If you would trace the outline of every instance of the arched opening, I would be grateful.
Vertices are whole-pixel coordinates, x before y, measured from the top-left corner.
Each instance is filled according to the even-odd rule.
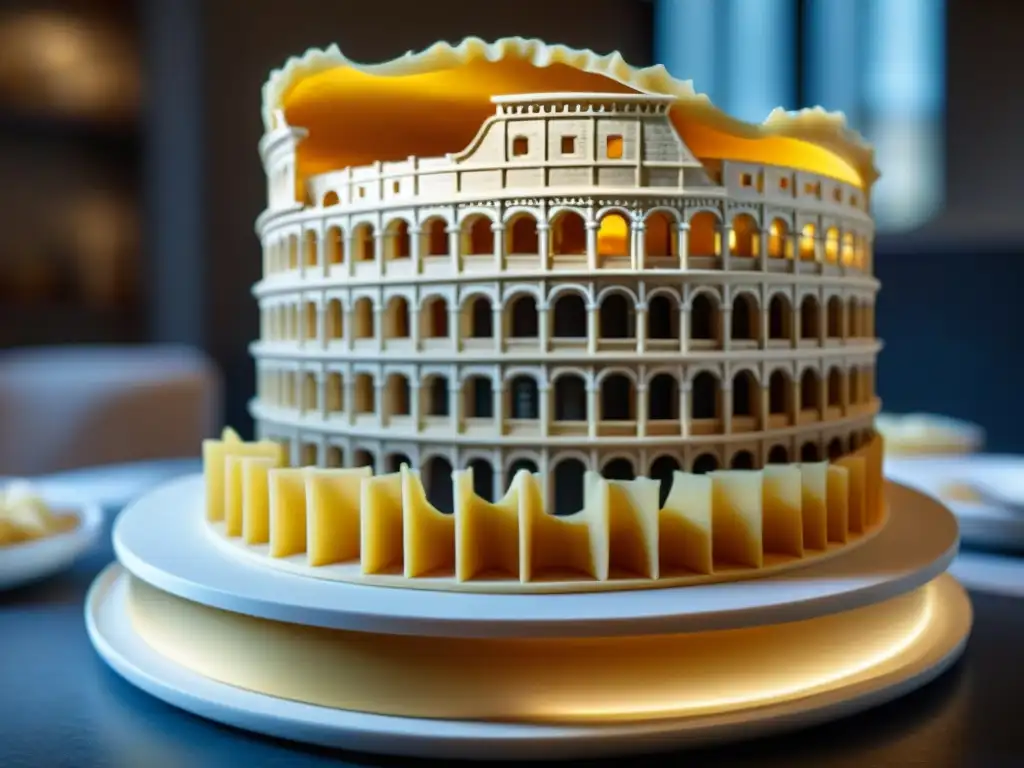
[[[719,418],[718,402],[719,398],[719,384],[715,375],[707,371],[702,371],[694,378],[691,388],[691,420],[715,419]]]
[[[539,471],[537,465],[532,461],[528,459],[518,459],[508,467],[506,478],[506,491],[510,488],[516,475],[520,472],[525,470],[531,474],[535,474]]]
[[[429,257],[449,256],[449,238],[447,232],[447,223],[441,217],[432,217],[422,224],[422,235],[425,247],[420,250]]]
[[[661,373],[651,379],[648,386],[648,417],[650,421],[674,421],[679,419],[679,402],[678,383],[675,377],[667,373]]]
[[[737,214],[733,219],[729,235],[731,255],[741,257],[753,257],[759,254],[759,234],[757,222],[750,214]]]
[[[748,450],[740,450],[733,455],[730,462],[730,468],[740,470],[752,470],[755,466],[754,455]]]
[[[470,324],[468,336],[472,338],[491,338],[493,334],[493,313],[490,299],[484,296],[479,296],[471,300],[470,309]]]
[[[374,381],[371,375],[366,373],[357,373],[355,377],[354,386],[354,410],[356,414],[374,414],[376,411],[376,397]]]
[[[605,464],[601,471],[601,475],[606,479],[611,480],[630,481],[635,479],[636,475],[632,462],[628,458],[619,457],[611,460]]]
[[[364,449],[356,449],[353,453],[353,468],[369,467],[374,474],[376,473],[376,459],[372,453]]]
[[[327,447],[325,459],[325,466],[328,468],[339,468],[344,466],[344,455],[342,449],[337,446],[332,445]]]
[[[587,394],[585,383],[582,377],[574,374],[565,374],[556,379],[554,384],[555,406],[555,420],[573,422],[586,421],[588,417]]]
[[[492,419],[494,414],[493,401],[493,388],[491,380],[487,377],[478,375],[468,376],[464,383],[465,411],[465,417],[479,419]]]
[[[819,305],[817,299],[810,295],[803,297],[800,307],[801,331],[801,338],[809,340],[819,339]]]
[[[789,376],[783,370],[776,370],[771,375],[769,381],[769,413],[774,416],[779,415],[788,416],[790,411],[791,387]]]
[[[818,410],[820,399],[819,395],[820,381],[817,372],[810,368],[806,368],[803,373],[800,380],[800,392],[801,410]]]
[[[826,230],[825,243],[825,257],[828,262],[834,263],[838,260],[839,254],[839,230],[835,227],[830,227]]]
[[[834,461],[842,457],[844,452],[842,442],[840,438],[836,437],[829,442],[827,448],[827,454],[830,461]]]
[[[511,418],[518,420],[534,420],[538,418],[539,410],[538,388],[536,380],[526,375],[516,375],[511,382]]]
[[[688,239],[688,256],[717,256],[719,235],[718,230],[718,217],[710,211],[702,211],[695,214],[690,220],[690,227]]]
[[[427,339],[447,338],[449,334],[448,322],[449,315],[447,302],[442,296],[427,297],[422,304],[420,322],[420,333],[422,338]]]
[[[855,262],[854,235],[849,232],[845,232],[842,237],[841,254],[841,261],[844,266],[853,266]]]
[[[769,340],[789,340],[791,336],[791,318],[792,314],[790,303],[787,297],[781,294],[774,294],[769,303]]]
[[[396,219],[389,223],[386,233],[387,237],[386,248],[386,258],[390,260],[399,259],[410,259],[411,249],[409,225],[405,220],[400,219]]]
[[[578,212],[565,210],[558,213],[551,222],[551,252],[552,256],[573,255],[581,255],[586,253],[586,236],[585,223],[583,218]]]
[[[333,190],[325,193],[323,197],[322,204],[323,207],[330,207],[338,205],[340,201],[338,194]]]
[[[616,373],[605,376],[601,384],[601,420],[606,421],[631,421],[635,420],[634,403],[634,388],[629,378],[623,374]]]
[[[421,471],[421,475],[428,502],[439,511],[446,514],[451,514],[454,509],[454,495],[453,490],[452,465],[446,458],[439,456],[432,456],[424,465]]]
[[[658,294],[649,299],[647,313],[647,338],[653,340],[679,340],[679,315],[678,304],[675,299],[664,294]]]
[[[768,245],[770,258],[792,258],[791,240],[789,234],[789,228],[786,222],[778,218],[774,218],[769,225],[769,240]]]
[[[816,443],[810,442],[806,442],[801,446],[800,453],[800,462],[815,462],[819,461],[819,449]]]
[[[838,368],[832,367],[829,371],[827,381],[827,402],[829,407],[841,407],[843,398],[842,395],[842,379],[841,374]]]
[[[336,298],[328,300],[326,319],[326,326],[325,331],[327,340],[339,340],[343,338],[344,332],[344,324],[342,306],[341,301]]]
[[[511,319],[510,326],[510,338],[538,338],[538,313],[536,299],[531,295],[526,294],[515,297],[512,302],[510,308]]]
[[[692,340],[698,340],[717,341],[719,337],[719,316],[717,304],[706,292],[702,292],[692,298],[690,310],[690,336]]]
[[[826,305],[827,327],[827,336],[834,339],[843,338],[843,304],[839,297],[831,296]]]
[[[847,304],[848,327],[847,332],[848,337],[853,338],[857,338],[861,336],[861,315],[858,303],[855,298],[850,298]]]
[[[629,257],[631,253],[631,227],[626,218],[620,214],[612,212],[604,215],[600,220],[597,235],[598,257]]]
[[[386,414],[390,416],[407,416],[411,414],[410,403],[410,388],[408,380],[403,374],[392,373],[387,377],[386,388]]]
[[[485,500],[491,502],[495,501],[494,494],[494,468],[490,462],[482,458],[478,458],[468,462],[468,467],[472,472],[473,490],[476,495]]]
[[[409,457],[403,453],[392,453],[387,456],[385,460],[385,473],[399,473],[403,464],[411,469],[413,465]]]
[[[318,391],[316,375],[310,372],[303,374],[303,406],[305,410],[315,411],[318,407]]]
[[[307,267],[317,266],[318,258],[317,237],[315,231],[306,231],[304,234],[304,262]]]
[[[651,257],[678,257],[678,243],[676,221],[665,211],[654,211],[645,217],[644,241],[646,256]]]
[[[759,389],[755,378],[751,370],[741,370],[734,375],[732,385],[732,399],[733,415],[737,417],[758,417]]]
[[[506,225],[506,252],[511,255],[536,255],[539,250],[539,244],[536,218],[527,213],[518,213]]]
[[[353,330],[355,339],[371,339],[375,336],[374,321],[374,313],[372,304],[370,298],[364,297],[356,301],[354,307],[354,326]]]
[[[328,372],[326,383],[325,392],[325,406],[328,413],[336,413],[344,411],[344,391],[342,375],[339,372]]]
[[[449,387],[447,377],[439,375],[433,375],[428,378],[421,387],[425,397],[423,406],[424,415],[436,417],[448,417],[450,413]]]
[[[649,474],[650,478],[659,482],[659,508],[663,508],[670,492],[675,472],[681,470],[680,464],[673,456],[667,455],[662,455],[654,460],[651,466]]]
[[[494,255],[494,234],[491,220],[482,214],[476,214],[466,219],[462,224],[462,252],[466,255]]]
[[[767,461],[768,464],[785,464],[789,463],[789,456],[787,448],[782,445],[775,445],[770,450],[768,454]]]
[[[735,340],[758,340],[758,318],[759,314],[754,296],[747,292],[741,292],[733,300],[731,316],[731,337]]]
[[[809,223],[803,226],[801,231],[799,251],[800,251],[800,260],[811,261],[816,261],[816,229],[814,225]]]
[[[718,459],[714,454],[708,453],[703,453],[696,457],[693,462],[691,470],[691,474],[704,474],[718,470]]]
[[[336,226],[332,226],[327,229],[325,236],[326,260],[328,264],[341,264],[344,260],[344,242],[342,230]]]
[[[635,309],[632,303],[623,293],[615,292],[606,295],[601,302],[599,313],[599,339],[618,339],[633,338],[635,334]]]
[[[584,299],[580,294],[570,292],[561,294],[554,303],[553,320],[553,337],[557,339],[586,338],[587,334],[587,311]]]
[[[401,296],[394,296],[388,301],[385,317],[385,339],[402,339],[409,338],[409,308],[407,300]]]
[[[353,232],[353,247],[357,260],[362,261],[375,261],[375,256],[374,229],[371,224],[364,223],[358,225]]]
[[[586,469],[582,461],[575,458],[568,458],[558,462],[554,469],[553,477],[554,485],[554,514],[561,515],[571,515],[583,508],[584,498],[584,477]]]

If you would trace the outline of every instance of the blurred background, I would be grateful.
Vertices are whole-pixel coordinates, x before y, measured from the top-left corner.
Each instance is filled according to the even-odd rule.
[[[875,144],[883,176],[875,191],[877,276],[884,282],[877,311],[879,332],[886,342],[877,383],[887,411],[929,410],[980,422],[994,451],[1024,451],[1024,416],[1009,407],[1024,382],[1015,313],[1024,274],[1024,68],[1019,65],[1019,30],[1024,29],[1024,3],[941,0],[527,0],[485,3],[468,0],[63,0],[0,0],[0,348],[24,350],[70,344],[133,344],[176,357],[175,377],[192,365],[207,382],[206,415],[251,430],[246,404],[255,387],[246,345],[258,335],[257,307],[248,290],[259,275],[261,257],[252,222],[263,207],[265,184],[258,156],[260,88],[271,70],[307,48],[336,42],[354,60],[388,59],[439,40],[521,34],[622,55],[635,66],[661,63],[738,117],[761,121],[776,106],[792,109],[815,105],[846,112],[851,125]],[[137,416],[140,431],[168,429],[143,407]],[[53,376],[87,376],[93,368],[80,362],[77,368],[52,367]],[[19,417],[0,403],[0,438]],[[107,357],[108,368],[125,368],[128,358]],[[16,375],[0,364],[0,389]],[[102,418],[125,418],[118,408]]]

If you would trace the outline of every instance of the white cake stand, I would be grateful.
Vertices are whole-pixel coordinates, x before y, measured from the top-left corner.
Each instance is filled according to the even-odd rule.
[[[892,457],[886,459],[884,469],[887,477],[941,499],[957,515],[964,544],[1019,553],[1024,551],[1024,513],[995,503],[958,501],[945,498],[950,485],[978,485],[1024,508],[1024,457],[982,454],[973,455]]]
[[[199,478],[185,478],[162,487],[127,508],[115,527],[114,540],[120,564],[111,566],[95,581],[86,605],[87,630],[97,651],[115,670],[137,686],[174,705],[213,720],[273,736],[359,751],[427,757],[525,760],[588,757],[644,752],[743,738],[808,725],[844,716],[897,697],[931,680],[959,656],[970,630],[971,608],[964,590],[944,572],[957,551],[957,526],[951,513],[927,497],[891,483],[886,486],[891,520],[880,534],[848,555],[770,578],[742,582],[638,591],[563,595],[493,595],[408,591],[317,580],[263,568],[225,554],[201,531],[202,484]],[[418,637],[475,638],[581,638],[585,642],[622,635],[688,634],[757,627],[769,632],[782,623],[862,611],[920,593],[929,606],[912,637],[892,639],[890,652],[853,670],[840,658],[814,684],[785,697],[684,716],[654,716],[604,722],[505,722],[382,715],[308,704],[220,682],[160,653],[142,637],[129,612],[129,580],[138,579],[163,594],[236,614],[338,630]],[[776,684],[794,687],[776,672]],[[846,624],[844,641],[857,626]]]

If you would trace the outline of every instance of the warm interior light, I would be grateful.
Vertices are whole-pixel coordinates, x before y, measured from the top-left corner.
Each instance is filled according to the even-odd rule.
[[[295,64],[269,86],[265,113],[283,107],[288,124],[308,129],[310,135],[299,145],[298,166],[299,183],[306,176],[377,161],[403,160],[409,156],[432,157],[460,151],[470,144],[483,122],[495,111],[490,96],[545,92],[669,93],[678,97],[669,115],[685,143],[698,157],[774,164],[816,173],[862,187],[874,179],[869,150],[842,136],[836,122],[822,113],[800,117],[776,116],[765,126],[750,125],[729,117],[661,70],[634,70],[622,63],[602,63],[603,70],[585,69],[593,54],[578,51],[538,57],[547,62],[541,67],[531,58],[541,44],[534,41],[508,41],[495,61],[478,45],[454,49],[443,45],[381,65],[363,66],[349,62],[338,54],[321,54],[321,64]],[[608,158],[622,157],[621,138],[608,137]]]
[[[630,231],[629,224],[621,215],[612,213],[605,216],[601,220],[597,236],[598,246],[598,254],[602,256],[622,256],[630,253],[629,244]]]

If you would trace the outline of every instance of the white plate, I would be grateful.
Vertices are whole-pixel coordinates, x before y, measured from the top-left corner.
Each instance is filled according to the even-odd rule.
[[[926,496],[890,482],[885,491],[891,514],[885,528],[863,545],[830,560],[763,578],[737,582],[629,591],[568,594],[485,594],[408,590],[341,583],[292,574],[228,555],[205,532],[202,476],[175,479],[137,500],[120,515],[112,539],[119,562],[137,577],[166,592],[213,607],[274,620],[338,629],[398,634],[473,637],[603,636],[705,631],[798,620],[867,605],[905,593],[933,579],[950,565],[958,546],[957,522],[949,511]]]
[[[103,526],[103,512],[97,505],[87,505],[78,510],[65,508],[54,510],[63,514],[75,514],[79,519],[79,523],[74,529],[44,538],[22,543],[0,546],[0,591],[20,586],[57,573],[71,566],[77,557],[95,541]]]
[[[954,512],[959,520],[962,540],[967,544],[1011,550],[1024,550],[1024,514],[992,504],[948,500],[944,498],[946,488],[957,483],[977,484],[1011,501],[1024,505],[1024,456],[978,454],[966,456],[918,457],[887,457],[883,471],[890,479],[918,489],[937,498]]]
[[[889,701],[929,682],[953,663],[963,650],[971,624],[971,609],[963,590],[947,575],[934,582],[938,590],[931,630],[921,633],[921,640],[885,662],[883,669],[865,679],[833,687],[795,700],[716,715],[609,725],[546,726],[383,716],[310,705],[263,695],[220,683],[183,668],[155,652],[135,632],[126,611],[126,581],[122,567],[112,564],[96,579],[87,598],[85,610],[88,635],[101,657],[132,684],[174,706],[212,720],[270,736],[356,751],[439,759],[540,760],[598,757],[661,751],[726,742],[800,728],[843,717]]]

